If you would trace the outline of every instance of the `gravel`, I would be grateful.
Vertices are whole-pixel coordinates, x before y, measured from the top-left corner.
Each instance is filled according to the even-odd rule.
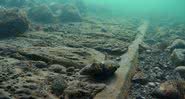
[[[157,88],[158,88],[160,84],[166,81],[172,80],[176,80],[181,78],[180,77],[174,70],[176,68],[172,63],[170,59],[170,52],[161,51],[155,52],[151,51],[151,52],[144,51],[140,53],[139,58],[140,60],[138,68],[139,72],[143,71],[142,72],[148,77],[146,78],[148,83],[143,85],[144,84],[140,83],[132,82],[132,85],[130,89],[130,93],[129,97],[132,99],[157,99],[154,97],[152,97],[151,93]]]

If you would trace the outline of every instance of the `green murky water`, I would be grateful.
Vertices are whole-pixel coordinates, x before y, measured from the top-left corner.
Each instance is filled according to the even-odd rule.
[[[110,10],[110,14],[117,16],[133,16],[137,17],[139,16],[148,18],[147,17],[167,18],[176,18],[177,20],[180,18],[184,20],[185,14],[185,1],[183,0],[85,0],[83,1],[92,6],[94,6],[95,9],[97,7],[95,6],[100,6],[103,8],[108,9]]]
[[[184,99],[185,91],[185,33],[185,0],[0,0],[0,99],[91,99],[100,96],[104,97],[96,99],[115,99],[123,94],[129,94],[127,99]],[[171,84],[167,81],[173,81]],[[159,92],[161,93],[154,93],[154,91]]]

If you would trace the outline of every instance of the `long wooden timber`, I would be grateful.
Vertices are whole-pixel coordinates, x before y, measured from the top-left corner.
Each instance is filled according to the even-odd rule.
[[[131,84],[131,80],[138,64],[138,57],[139,43],[140,45],[143,41],[148,26],[148,22],[144,21],[138,28],[138,33],[135,39],[128,48],[128,50],[125,54],[121,56],[120,67],[116,72],[114,77],[112,77],[107,83],[106,81],[107,86],[104,90],[96,95],[94,99],[127,99],[128,94],[128,90],[129,90]]]

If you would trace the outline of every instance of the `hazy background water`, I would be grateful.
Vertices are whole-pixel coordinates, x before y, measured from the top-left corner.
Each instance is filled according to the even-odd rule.
[[[84,0],[85,4],[90,7],[95,9],[98,8],[100,8],[96,10],[96,13],[103,14],[109,15],[118,17],[123,16],[141,17],[148,18],[155,18],[159,19],[161,18],[165,19],[173,18],[177,20],[185,20],[185,0]],[[103,9],[105,9],[108,11],[103,12],[102,8]]]

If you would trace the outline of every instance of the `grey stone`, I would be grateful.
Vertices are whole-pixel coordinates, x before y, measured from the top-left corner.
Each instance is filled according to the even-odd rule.
[[[40,68],[47,68],[48,67],[47,63],[46,63],[42,61],[34,61],[32,62],[35,67]]]
[[[171,57],[171,59],[174,65],[179,66],[185,65],[185,49],[176,49],[172,52]]]
[[[58,64],[54,64],[50,66],[49,69],[50,70],[56,73],[64,73],[65,75],[66,71],[66,67],[63,66]]]
[[[11,99],[9,96],[10,94],[2,89],[0,89],[0,99]]]
[[[81,19],[81,15],[78,9],[78,8],[73,5],[69,4],[65,4],[67,5],[64,5],[62,9],[62,13],[59,15],[59,19],[63,22],[80,22],[82,18]]]
[[[180,39],[176,39],[169,47],[166,48],[169,49],[171,51],[173,51],[175,49],[184,49],[185,47],[185,41]]]
[[[20,95],[24,94],[27,95],[31,95],[31,90],[26,88],[19,88],[21,89],[17,89],[15,92],[15,94],[19,94]]]
[[[53,23],[54,22],[54,18],[55,18],[52,12],[47,5],[37,5],[39,6],[31,7],[31,9],[29,9],[28,14],[29,18],[33,21],[41,23]]]
[[[179,66],[175,68],[175,71],[179,73],[181,77],[185,79],[185,66]]]
[[[153,82],[150,82],[149,81],[148,86],[153,88],[157,85]]]
[[[74,72],[75,70],[75,68],[73,67],[69,67],[69,69],[68,67],[66,71],[69,72]]]
[[[137,96],[136,99],[146,99],[146,98],[141,96]]]

